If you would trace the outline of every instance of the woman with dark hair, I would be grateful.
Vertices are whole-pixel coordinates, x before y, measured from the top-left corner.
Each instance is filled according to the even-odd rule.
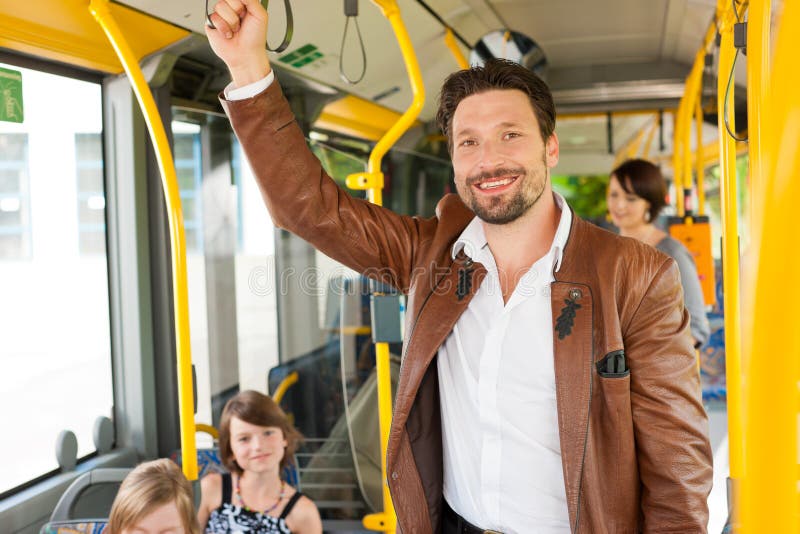
[[[710,329],[705,311],[702,291],[694,261],[688,250],[680,243],[655,226],[654,222],[666,204],[667,189],[664,179],[658,167],[650,162],[640,159],[633,159],[625,162],[612,171],[607,194],[607,205],[612,221],[619,229],[621,235],[637,239],[654,247],[675,259],[679,267],[684,294],[685,305],[690,314],[691,322],[691,332],[697,348],[708,340]]]

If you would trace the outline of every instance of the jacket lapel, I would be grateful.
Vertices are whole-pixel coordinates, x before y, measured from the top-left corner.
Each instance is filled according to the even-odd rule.
[[[456,260],[430,295],[426,296],[426,301],[419,312],[406,347],[406,353],[403,364],[408,357],[409,365],[403,365],[397,388],[395,411],[393,423],[394,430],[401,430],[395,425],[404,425],[414,398],[427,369],[440,347],[452,330],[458,319],[468,306],[486,275],[486,270],[481,264],[473,263],[469,271],[468,278],[469,282],[465,282],[464,274],[458,274],[463,266],[462,262]],[[392,437],[400,437],[394,431]]]
[[[571,524],[576,532],[580,503],[581,484],[589,429],[590,405],[592,393],[592,371],[594,359],[593,342],[593,300],[590,287],[580,281],[585,277],[579,276],[581,258],[575,254],[587,245],[584,240],[586,223],[573,214],[571,231],[565,248],[560,271],[555,274],[557,280],[551,284],[551,303],[553,322],[554,360],[557,406],[564,480]]]
[[[579,505],[584,456],[587,441],[591,393],[591,372],[593,359],[592,340],[592,297],[587,285],[564,282],[553,282],[551,289],[551,297],[554,331],[554,362],[556,381],[556,393],[563,471],[571,525],[575,526]]]

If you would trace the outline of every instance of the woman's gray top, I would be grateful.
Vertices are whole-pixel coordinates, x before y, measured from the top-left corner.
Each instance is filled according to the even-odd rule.
[[[693,338],[702,345],[708,340],[710,333],[710,326],[706,315],[703,295],[694,260],[689,252],[682,243],[668,236],[657,243],[656,248],[675,259],[679,268],[684,295],[685,307],[689,311],[691,322],[690,327]]]

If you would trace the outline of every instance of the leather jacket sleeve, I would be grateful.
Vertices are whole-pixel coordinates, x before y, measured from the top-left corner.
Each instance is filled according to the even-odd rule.
[[[410,284],[412,267],[424,231],[436,222],[414,217],[402,216],[363,200],[355,198],[339,187],[322,168],[318,159],[312,154],[278,83],[272,83],[264,92],[245,100],[228,101],[221,94],[220,99],[252,168],[270,214],[276,225],[290,231],[312,244],[318,250],[357,271],[392,285],[405,293]]]
[[[630,369],[632,414],[642,490],[643,532],[706,533],[708,517],[707,500],[711,488],[712,455],[708,439],[708,422],[702,403],[698,369],[689,331],[689,318],[683,304],[678,268],[673,259],[666,259],[658,271],[626,329],[624,341]]]

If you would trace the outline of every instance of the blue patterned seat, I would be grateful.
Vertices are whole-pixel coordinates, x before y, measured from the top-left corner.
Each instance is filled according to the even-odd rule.
[[[57,521],[48,523],[42,527],[39,534],[102,534],[105,530],[107,525],[106,520],[90,520],[82,519],[80,520],[73,520]]]

